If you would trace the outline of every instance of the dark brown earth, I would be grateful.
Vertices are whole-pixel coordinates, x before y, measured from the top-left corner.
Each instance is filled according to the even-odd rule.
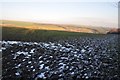
[[[119,57],[118,40],[116,35],[106,35],[106,37],[102,38],[87,38],[87,37],[76,39],[60,41],[44,43],[44,42],[31,42],[11,41],[2,41],[0,42],[2,46],[1,50],[0,51],[2,51],[2,76],[3,76],[2,80],[79,80],[83,79],[88,80],[92,79],[93,80],[99,80],[97,79],[104,80],[120,80],[119,69],[120,66],[119,63],[120,62]]]

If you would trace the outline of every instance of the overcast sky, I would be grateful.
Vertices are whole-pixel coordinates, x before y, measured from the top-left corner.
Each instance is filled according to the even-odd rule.
[[[31,21],[45,23],[50,23],[65,24],[69,24],[86,25],[100,26],[107,27],[117,27],[118,25],[118,11],[117,4],[114,2],[2,2],[1,5],[0,19],[13,20]]]

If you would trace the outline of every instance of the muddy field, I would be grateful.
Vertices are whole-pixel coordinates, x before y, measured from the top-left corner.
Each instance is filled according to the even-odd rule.
[[[119,71],[118,67],[120,67],[119,63],[120,61],[119,57],[118,44],[118,36],[116,35],[106,35],[105,37],[95,38],[86,37],[80,38],[71,39],[55,41],[53,42],[31,42],[11,41],[0,41],[0,42],[2,46],[0,50],[1,53],[2,51],[2,72],[3,80],[43,80],[41,79],[50,80],[71,80],[90,79],[99,79],[104,80],[102,79],[109,80],[120,80],[120,76],[118,75]]]

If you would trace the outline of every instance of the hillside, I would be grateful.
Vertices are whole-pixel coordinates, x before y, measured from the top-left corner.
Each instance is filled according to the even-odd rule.
[[[116,28],[112,29],[107,33],[110,34],[120,34],[120,28],[116,29]]]
[[[1,22],[0,26],[5,27],[17,27],[21,28],[34,29],[49,30],[65,31],[76,32],[92,33],[106,33],[110,30],[108,28],[98,27],[89,26],[79,25],[70,25],[56,24],[51,24],[39,23],[29,22],[19,21],[5,20],[0,20],[0,24]]]

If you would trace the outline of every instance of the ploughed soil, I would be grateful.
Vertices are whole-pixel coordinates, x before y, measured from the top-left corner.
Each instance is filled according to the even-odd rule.
[[[85,38],[70,39],[57,41],[51,42],[31,42],[11,41],[0,41],[0,42],[2,46],[0,50],[2,53],[2,74],[3,80],[78,80],[85,79],[90,80],[88,79],[115,80],[120,80],[119,70],[118,67],[120,67],[119,63],[120,61],[119,57],[118,44],[118,39],[116,35],[106,35],[106,37],[97,38],[83,37]]]

